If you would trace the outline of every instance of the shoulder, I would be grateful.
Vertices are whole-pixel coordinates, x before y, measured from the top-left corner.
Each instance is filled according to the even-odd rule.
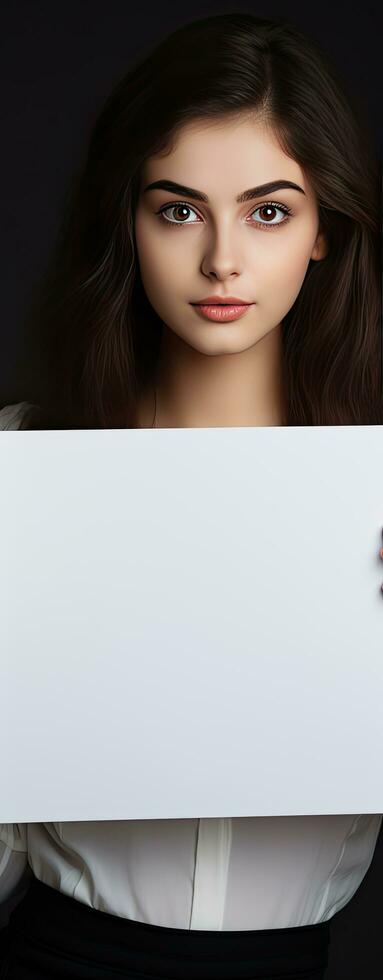
[[[0,430],[4,430],[19,429],[22,422],[23,417],[27,410],[31,407],[31,402],[23,401],[18,403],[7,405],[0,409]]]
[[[10,823],[0,823],[0,840],[4,843],[12,850],[24,852],[28,852],[27,831],[27,824],[23,823],[14,824]]]

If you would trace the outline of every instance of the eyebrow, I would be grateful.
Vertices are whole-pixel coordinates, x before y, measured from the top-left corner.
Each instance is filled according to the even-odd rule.
[[[244,191],[236,197],[236,203],[242,203],[284,188],[288,188],[299,191],[300,193],[305,194],[303,188],[293,182],[288,180],[281,179],[259,185]],[[145,187],[143,193],[155,189],[161,189],[184,195],[196,200],[208,203],[209,199],[207,195],[198,190],[175,182],[171,180],[158,180],[151,183]]]

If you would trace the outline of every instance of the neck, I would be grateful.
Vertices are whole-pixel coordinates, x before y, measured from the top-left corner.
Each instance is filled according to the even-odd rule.
[[[258,426],[280,426],[286,424],[282,366],[281,323],[249,349],[235,354],[208,356],[189,346],[164,324],[160,354],[155,377],[143,394],[138,409],[138,422],[140,427],[170,428]]]

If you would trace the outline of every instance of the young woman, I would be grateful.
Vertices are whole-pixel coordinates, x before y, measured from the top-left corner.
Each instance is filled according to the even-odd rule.
[[[69,428],[383,424],[379,305],[379,180],[372,145],[321,50],[293,27],[241,13],[211,17],[188,24],[165,39],[122,78],[104,106],[91,135],[87,159],[76,180],[52,263],[30,313],[29,334],[36,376],[27,401],[2,408],[2,428],[46,429]],[[289,817],[0,824],[1,894],[11,909],[2,977],[30,980],[37,977],[228,978],[323,978],[327,962],[330,920],[355,894],[371,862],[381,823],[380,813]]]

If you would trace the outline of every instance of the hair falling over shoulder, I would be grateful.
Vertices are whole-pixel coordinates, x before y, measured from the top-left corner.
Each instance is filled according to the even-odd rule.
[[[288,23],[266,20],[245,12],[206,17],[184,25],[142,55],[118,81],[102,107],[90,134],[84,161],[69,185],[59,232],[44,276],[35,288],[26,319],[26,346],[30,375],[31,407],[23,420],[23,429],[135,427],[138,396],[156,368],[162,324],[146,297],[138,270],[133,229],[141,165],[154,153],[167,152],[182,125],[192,120],[254,112],[273,126],[283,149],[301,165],[317,196],[320,224],[329,241],[329,251],[321,261],[310,261],[300,293],[283,321],[283,354],[289,425],[383,424],[380,270],[380,178],[372,138],[346,95],[337,73],[317,44]]]

